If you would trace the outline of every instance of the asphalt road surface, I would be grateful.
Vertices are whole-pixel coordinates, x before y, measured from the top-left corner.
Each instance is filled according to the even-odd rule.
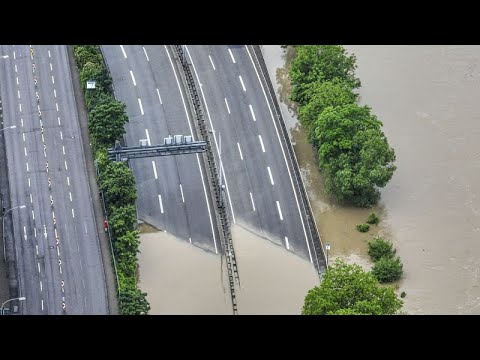
[[[0,50],[0,88],[2,100],[4,127],[13,126],[17,128],[5,130],[11,197],[10,207],[25,206],[11,211],[13,230],[7,227],[6,232],[10,238],[14,235],[16,254],[6,252],[8,259],[18,261],[20,295],[26,297],[26,301],[20,302],[22,314],[108,314],[105,277],[94,218],[76,109],[66,47],[59,45],[30,46],[26,45],[1,45]]]
[[[140,139],[147,139],[149,144],[163,144],[163,139],[169,135],[192,135],[192,119],[188,109],[188,101],[180,86],[180,79],[173,65],[174,59],[165,45],[103,45],[102,49],[112,75],[116,97],[127,105],[127,113],[130,120],[126,127],[126,143],[130,146],[138,145]],[[131,160],[131,166],[137,183],[138,193],[137,209],[140,219],[208,251],[216,253],[220,252],[220,245],[214,210],[208,192],[208,184],[205,170],[198,154],[143,158]]]
[[[213,131],[215,145],[218,156],[221,141],[221,160],[233,222],[253,227],[259,234],[280,244],[289,250],[312,262],[312,257],[304,222],[300,209],[298,196],[293,185],[291,170],[287,167],[285,144],[283,144],[262,84],[252,58],[253,54],[243,45],[194,45],[186,47],[188,60],[192,65],[205,105],[207,121]]]

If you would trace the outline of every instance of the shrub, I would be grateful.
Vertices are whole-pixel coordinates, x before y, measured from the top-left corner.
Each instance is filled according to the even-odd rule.
[[[381,257],[375,264],[372,269],[372,273],[379,282],[384,283],[391,282],[397,280],[402,276],[403,272],[403,265],[398,257],[395,258],[391,257]]]
[[[364,224],[360,224],[356,225],[357,230],[360,232],[365,232],[369,231],[370,225],[363,223]]]
[[[395,253],[392,243],[388,241],[381,237],[374,237],[368,244],[368,253],[373,261],[377,261],[383,257],[393,257]]]
[[[380,221],[379,217],[373,212],[368,216],[367,223],[373,225],[378,225],[378,224]]]

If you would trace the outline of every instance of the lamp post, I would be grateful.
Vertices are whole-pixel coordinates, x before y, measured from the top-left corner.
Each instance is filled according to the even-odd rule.
[[[327,269],[328,271],[329,259],[329,252],[331,245],[330,243],[326,243],[325,245],[326,251],[326,258],[327,262],[326,260]]]
[[[6,214],[11,211],[15,209],[21,209],[26,208],[26,205],[23,205],[15,207],[9,209],[3,214],[2,219],[2,229],[3,245],[3,249],[4,261],[6,261],[6,254],[5,235],[5,227],[4,223]]]
[[[3,303],[0,309],[1,311],[1,315],[4,315],[4,308],[5,304],[6,304],[11,301],[16,300],[22,301],[26,300],[26,297],[19,297],[17,298],[13,298],[8,300]]]

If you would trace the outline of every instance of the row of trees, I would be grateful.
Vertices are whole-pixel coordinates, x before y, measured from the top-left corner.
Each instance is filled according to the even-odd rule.
[[[291,99],[297,103],[299,120],[306,129],[309,142],[317,149],[319,157],[319,165],[324,175],[326,190],[342,203],[364,207],[368,207],[377,203],[380,197],[378,188],[386,185],[396,169],[394,150],[390,146],[381,128],[382,124],[372,112],[370,107],[357,105],[358,94],[352,92],[361,86],[360,80],[355,77],[356,57],[348,54],[342,46],[334,45],[295,45],[296,54],[289,71],[292,87]]]
[[[88,114],[88,126],[99,174],[98,180],[100,189],[103,192],[109,217],[109,224],[113,239],[113,248],[116,261],[119,280],[119,302],[121,314],[132,315],[147,314],[150,309],[146,296],[137,286],[137,254],[139,250],[139,234],[136,228],[136,215],[135,204],[137,197],[136,183],[131,170],[125,163],[109,161],[107,155],[107,148],[113,147],[116,140],[120,140],[125,132],[124,126],[128,121],[125,105],[113,97],[112,80],[98,45],[78,45],[73,48],[75,59],[80,72],[80,78],[84,93]],[[96,89],[86,89],[86,81],[96,81]]]

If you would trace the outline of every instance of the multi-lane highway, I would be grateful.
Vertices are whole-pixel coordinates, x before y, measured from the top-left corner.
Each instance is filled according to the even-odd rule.
[[[288,166],[285,147],[283,143],[262,83],[248,46],[219,46],[199,45],[186,47],[187,58],[191,64],[203,98],[207,119],[213,133],[216,150],[218,155],[221,137],[221,163],[233,222],[247,227],[312,262],[312,256],[305,224],[291,172]]]
[[[9,207],[26,206],[11,211],[14,227],[6,229],[7,238],[15,243],[16,253],[7,252],[7,261],[17,261],[20,296],[25,296],[26,300],[20,303],[22,314],[108,314],[108,309],[104,270],[94,218],[79,127],[66,46],[56,45],[49,46],[3,45],[0,49],[0,90],[2,99],[4,127],[16,125],[16,128],[5,132],[11,199]]]
[[[168,47],[161,45],[148,46],[134,45],[103,45],[102,49],[112,75],[116,97],[127,105],[127,113],[130,121],[126,126],[126,141],[129,146],[139,145],[139,139],[147,139],[148,144],[163,144],[163,139],[169,135],[194,135],[193,125],[188,103],[189,99],[184,95],[173,61],[173,57]],[[214,210],[208,191],[207,175],[200,155],[196,154],[131,160],[131,166],[138,186],[138,217],[162,230],[166,230],[176,236],[208,251],[220,253],[220,245]]]

